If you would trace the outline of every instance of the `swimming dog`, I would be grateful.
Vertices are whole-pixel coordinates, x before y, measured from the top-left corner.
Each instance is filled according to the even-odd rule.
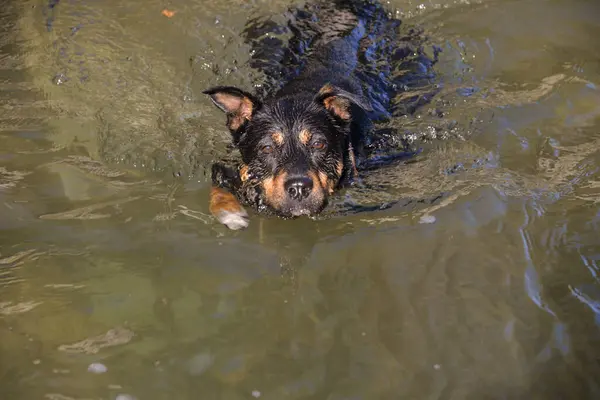
[[[322,211],[335,191],[357,179],[360,162],[366,158],[373,143],[373,122],[389,119],[393,112],[393,97],[400,89],[394,77],[393,62],[405,69],[418,72],[401,74],[404,80],[426,76],[433,62],[424,57],[412,32],[402,37],[399,32],[400,21],[390,17],[380,4],[366,0],[325,0],[309,4],[304,9],[292,11],[286,28],[293,34],[284,51],[274,51],[273,38],[259,31],[253,64],[276,82],[260,96],[236,87],[218,86],[205,91],[215,105],[226,114],[233,145],[241,155],[240,164],[215,163],[212,167],[212,187],[210,195],[210,211],[217,220],[231,229],[240,229],[248,226],[248,215],[243,206],[248,206],[283,217],[315,216]]]

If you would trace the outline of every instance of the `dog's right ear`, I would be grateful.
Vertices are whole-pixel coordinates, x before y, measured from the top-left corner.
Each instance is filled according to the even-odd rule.
[[[234,87],[222,86],[217,86],[202,92],[208,95],[216,106],[227,114],[227,126],[233,134],[241,128],[244,124],[252,118],[253,113],[258,107],[258,101],[250,94]]]

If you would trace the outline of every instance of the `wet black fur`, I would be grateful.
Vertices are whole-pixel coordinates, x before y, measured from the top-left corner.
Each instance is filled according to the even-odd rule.
[[[336,187],[349,183],[353,179],[351,156],[353,151],[358,161],[365,159],[377,138],[372,128],[374,121],[386,120],[396,111],[392,99],[398,92],[398,84],[425,79],[433,62],[419,53],[417,41],[399,35],[400,21],[388,17],[387,12],[377,2],[353,0],[313,2],[304,8],[290,11],[287,29],[293,34],[286,47],[274,42],[274,38],[263,33],[285,29],[268,22],[255,22],[246,29],[246,36],[256,49],[251,65],[264,71],[268,78],[264,92],[259,96],[231,87],[217,87],[204,92],[211,95],[220,91],[250,98],[254,105],[251,120],[231,131],[233,143],[240,151],[243,164],[248,166],[250,182],[243,185],[234,164],[216,163],[212,168],[213,184],[227,189],[236,195],[242,203],[263,210],[268,210],[259,187],[255,184],[283,170],[291,174],[304,172],[310,165],[338,183]],[[271,134],[274,129],[292,133],[295,138],[300,128],[308,128],[313,134],[312,141],[323,140],[328,144],[325,150],[314,149],[295,140],[268,154],[260,150],[265,146],[273,146]],[[326,84],[334,85],[334,93],[349,101],[351,120],[347,122],[326,109],[318,92]],[[392,76],[392,59],[397,59],[397,65],[409,72],[403,76],[403,82],[394,82]],[[336,165],[340,160],[344,166],[341,176],[336,173]],[[409,59],[408,54],[419,54],[419,60]],[[386,57],[390,62],[386,65],[378,61]],[[412,61],[418,68],[406,68]]]

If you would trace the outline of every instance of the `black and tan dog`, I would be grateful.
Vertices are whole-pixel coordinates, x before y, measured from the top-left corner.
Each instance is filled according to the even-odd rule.
[[[313,3],[293,13],[288,22],[288,29],[294,34],[284,52],[268,52],[272,44],[267,37],[257,41],[259,52],[262,44],[263,58],[273,58],[270,63],[259,65],[265,73],[280,76],[283,82],[262,98],[235,87],[219,86],[206,91],[216,106],[227,114],[227,124],[232,136],[233,144],[241,154],[241,163],[236,166],[219,163],[212,165],[213,186],[210,197],[210,212],[222,223],[232,229],[245,228],[248,222],[244,205],[285,217],[310,216],[318,214],[327,206],[329,197],[338,189],[356,179],[358,162],[368,156],[369,145],[373,143],[372,121],[389,118],[392,106],[390,100],[398,89],[393,80],[394,73],[393,60],[398,65],[416,53],[414,40],[398,36],[400,21],[391,18],[379,4],[371,1],[339,0]],[[403,80],[411,75],[403,73]],[[416,62],[422,69],[422,62]]]

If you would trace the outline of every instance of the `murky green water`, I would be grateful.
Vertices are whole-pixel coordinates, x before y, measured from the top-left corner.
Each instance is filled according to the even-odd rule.
[[[420,25],[442,51],[437,69],[442,89],[432,103],[413,116],[393,121],[392,126],[421,142],[425,151],[412,162],[374,172],[365,179],[379,189],[377,200],[413,198],[390,210],[322,219],[286,221],[253,216],[248,230],[233,233],[214,223],[208,215],[206,166],[225,152],[228,139],[221,114],[200,93],[216,82],[248,86],[262,78],[247,68],[248,48],[240,37],[247,20],[284,12],[289,2],[261,0],[174,0],[168,1],[23,0],[4,3],[0,15],[0,399],[328,399],[600,399],[600,3],[594,0],[390,1],[389,8],[410,25]],[[347,194],[358,201],[374,198],[356,188]],[[164,7],[177,12],[171,19],[160,14]],[[436,202],[414,200],[440,197]]]

